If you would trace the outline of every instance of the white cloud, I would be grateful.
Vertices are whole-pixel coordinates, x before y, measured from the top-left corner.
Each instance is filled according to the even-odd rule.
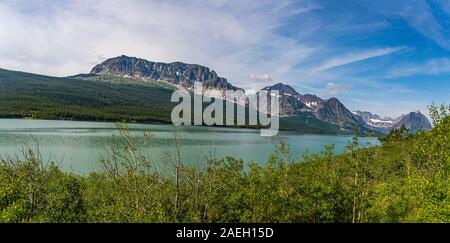
[[[346,65],[349,64],[365,60],[377,57],[388,55],[405,49],[405,47],[392,47],[387,48],[383,48],[370,50],[366,50],[361,52],[347,54],[340,57],[333,58],[313,69],[314,72],[319,72]]]
[[[0,67],[50,75],[63,76],[89,72],[93,65],[107,58],[124,54],[156,61],[168,62],[179,61],[204,65],[214,69],[221,76],[229,78],[232,83],[243,88],[257,88],[260,82],[249,82],[249,73],[264,73],[268,70],[276,76],[282,76],[294,66],[314,53],[315,47],[300,43],[295,39],[277,34],[276,29],[284,24],[284,20],[290,16],[307,12],[313,9],[307,4],[297,8],[290,0],[276,1],[269,0],[259,1],[159,1],[131,0],[126,2],[115,0],[90,1],[86,0],[51,1],[43,4],[39,1],[29,6],[29,1],[0,2]]]
[[[395,105],[391,104],[387,109],[385,100],[376,100],[364,98],[356,98],[352,97],[344,101],[346,102],[350,102],[354,105],[349,109],[358,110],[369,111],[382,117],[387,117],[396,118],[406,113],[413,111],[421,111],[423,114],[428,115],[427,103],[415,100],[416,101],[410,100],[396,100]]]
[[[410,26],[414,28],[420,33],[428,38],[432,40],[440,46],[450,51],[450,38],[447,27],[442,26],[440,22],[436,19],[430,7],[426,1],[414,1],[412,5],[410,1],[400,1],[403,3],[402,7],[397,14],[403,18],[408,22]],[[449,11],[448,3],[444,4],[441,0],[441,6],[443,6],[445,11]]]
[[[415,64],[408,64],[395,68],[388,73],[387,78],[393,78],[410,76],[419,74],[426,75],[431,75],[446,74],[450,73],[450,59],[446,58],[436,58],[427,61],[423,63]]]
[[[345,84],[337,84],[333,82],[329,82],[326,86],[325,88],[325,92],[331,95],[335,95],[340,94],[350,89],[349,85]]]
[[[440,6],[443,12],[450,13],[450,5],[448,0],[435,0],[431,1],[425,0],[398,0],[394,1],[390,0],[378,0],[369,2],[373,5],[367,7],[375,10],[383,15],[387,18],[395,19],[400,18],[404,20],[409,26],[425,37],[431,40],[443,48],[450,50],[450,36],[448,30],[448,21],[439,21],[439,15],[435,9]]]
[[[248,77],[252,80],[253,80],[265,83],[271,82],[274,80],[267,74],[262,74],[264,75],[256,74],[252,74]]]

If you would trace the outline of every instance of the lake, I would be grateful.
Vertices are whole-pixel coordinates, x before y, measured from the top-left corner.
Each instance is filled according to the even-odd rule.
[[[24,148],[39,149],[45,161],[59,161],[60,167],[65,171],[71,171],[82,174],[101,169],[99,161],[107,155],[108,148],[111,147],[111,136],[119,134],[114,123],[95,122],[35,120],[9,119],[0,119],[0,153],[1,157],[10,156],[19,156]],[[294,158],[302,155],[306,151],[319,152],[324,150],[324,146],[333,143],[336,147],[336,153],[341,153],[352,136],[307,135],[290,132],[280,132],[278,136],[272,137],[261,137],[258,129],[217,128],[211,127],[182,127],[178,128],[181,139],[181,151],[186,163],[195,164],[200,158],[212,153],[215,157],[222,158],[229,155],[247,162],[254,161],[260,164],[264,164],[271,152],[275,151],[280,140],[285,141],[290,147]],[[165,124],[129,124],[128,126],[133,135],[139,136],[144,131],[149,131],[152,137],[145,149],[145,153],[155,163],[160,163],[164,151],[174,151],[174,141],[173,136],[174,126]],[[378,144],[377,139],[362,138],[361,143],[365,146]]]

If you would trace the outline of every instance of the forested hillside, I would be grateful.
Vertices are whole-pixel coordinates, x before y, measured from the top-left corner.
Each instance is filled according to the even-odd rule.
[[[74,120],[115,121],[151,122],[153,121],[170,122],[170,113],[174,105],[169,101],[173,90],[168,87],[146,84],[128,79],[122,79],[110,77],[92,77],[80,76],[68,78],[59,78],[5,70],[0,70],[0,117],[5,118],[65,119]]]
[[[307,154],[302,158],[293,158],[289,151],[289,145],[282,142],[263,166],[231,158],[199,157],[198,166],[186,166],[177,146],[157,163],[159,159],[141,154],[140,149],[151,136],[146,133],[138,138],[131,136],[124,125],[119,125],[123,140],[113,136],[109,157],[101,161],[104,170],[84,176],[62,172],[55,166],[47,166],[39,157],[39,153],[27,151],[27,160],[3,159],[0,168],[0,222],[307,222],[311,223],[330,222],[450,222],[450,186],[449,182],[450,160],[450,107],[430,108],[434,124],[433,130],[412,135],[404,129],[395,130],[381,140],[381,146],[369,148],[359,148],[357,137],[350,141],[344,154],[335,156],[332,145],[327,146],[321,154]],[[174,138],[178,146],[179,136],[176,132]],[[163,164],[165,168],[159,168],[157,164]]]

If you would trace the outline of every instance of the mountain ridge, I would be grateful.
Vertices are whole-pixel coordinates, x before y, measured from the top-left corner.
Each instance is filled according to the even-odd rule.
[[[195,82],[202,82],[205,88],[224,90],[236,90],[240,89],[228,82],[226,78],[219,77],[215,71],[201,65],[195,64],[189,64],[181,62],[164,63],[162,62],[154,62],[139,58],[122,55],[118,57],[108,59],[92,68],[90,74],[107,74],[125,77],[131,77],[149,81],[164,81],[175,85],[179,85],[185,88],[192,89]]]
[[[394,129],[397,129],[404,126],[412,133],[417,133],[420,129],[427,131],[432,129],[432,126],[428,118],[419,111],[412,112],[405,114],[403,114],[397,118],[394,119],[389,117],[382,118],[378,114],[373,114],[367,111],[357,111],[353,113],[358,116],[363,120],[369,125],[375,128],[377,128],[385,131],[386,133]]]
[[[319,96],[308,94],[302,95],[290,86],[280,83],[278,83],[272,86],[267,86],[261,90],[269,91],[277,90],[279,91],[280,105],[280,115],[285,116],[295,116],[301,113],[310,113],[319,120],[335,124],[344,129],[350,130],[364,124],[360,124],[358,118],[345,107],[337,98],[333,97],[327,100],[317,97]]]

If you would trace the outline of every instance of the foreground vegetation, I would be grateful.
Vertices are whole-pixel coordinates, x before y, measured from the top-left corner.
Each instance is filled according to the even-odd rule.
[[[60,171],[56,166],[44,164],[37,152],[26,151],[26,159],[3,159],[0,168],[0,222],[312,222],[450,222],[450,185],[449,181],[450,157],[450,108],[430,108],[435,128],[430,132],[422,132],[412,136],[404,129],[394,131],[387,137],[380,139],[381,146],[360,149],[356,136],[348,145],[345,154],[335,155],[331,144],[320,154],[308,154],[300,159],[292,159],[287,145],[282,142],[263,167],[251,162],[246,168],[243,161],[232,158],[220,159],[209,156],[199,160],[199,166],[184,166],[183,155],[179,152],[180,140],[176,133],[174,150],[165,152],[163,167],[157,167],[150,157],[143,156],[140,149],[151,137],[149,133],[137,138],[130,135],[125,127],[121,127],[122,138],[113,138],[114,144],[110,150],[110,157],[102,161],[104,170],[87,176],[81,176]]]

